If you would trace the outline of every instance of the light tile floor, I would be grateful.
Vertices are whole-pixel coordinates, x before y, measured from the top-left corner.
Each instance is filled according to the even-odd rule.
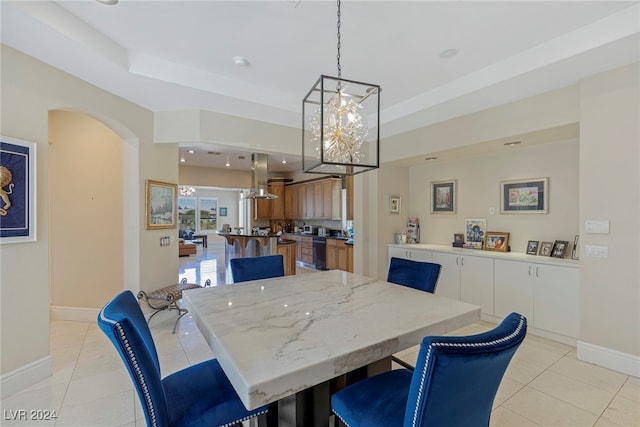
[[[534,336],[529,335],[516,354],[506,373],[496,397],[490,425],[494,427],[509,426],[566,426],[629,427],[640,426],[640,379],[576,360],[576,348]],[[111,344],[94,323],[51,321],[51,353],[53,364],[53,376],[21,392],[0,401],[2,412],[1,426],[45,426],[68,427],[118,426],[133,427],[146,425],[139,404],[125,369]],[[181,320],[176,335],[171,334],[173,323],[172,317],[161,323],[152,323],[151,328],[158,351],[163,376],[214,356],[192,319],[187,315]],[[57,418],[51,421],[19,420],[14,419],[19,410],[34,410],[55,411]],[[215,283],[225,283],[226,275],[223,262],[214,270],[192,272],[198,283],[215,276]],[[478,322],[452,333],[459,335],[478,333],[494,327],[492,323]],[[413,347],[398,354],[406,361],[414,364],[418,349]],[[196,265],[207,249],[199,248],[199,254],[180,263]],[[299,269],[298,274],[304,273],[306,269]]]

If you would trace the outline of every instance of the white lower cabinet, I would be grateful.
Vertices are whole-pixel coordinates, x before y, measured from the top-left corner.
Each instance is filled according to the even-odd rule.
[[[427,250],[413,249],[401,247],[390,247],[388,253],[389,251],[389,259],[392,257],[402,258],[417,261],[421,261],[432,262],[432,252]]]
[[[527,317],[530,324],[534,327],[570,337],[577,338],[579,333],[579,272],[578,268],[502,260],[495,260],[495,272],[494,276],[495,290],[495,315],[501,318],[514,311],[518,312]]]
[[[389,256],[438,263],[442,267],[435,294],[480,306],[482,313],[501,319],[513,312],[517,312],[527,317],[530,327],[571,338],[578,338],[580,318],[579,307],[579,265],[572,263],[554,265],[548,261],[542,263],[510,259],[508,254],[498,254],[487,256],[476,256],[464,254],[441,246],[427,245],[422,250],[397,245],[389,247]]]
[[[434,252],[432,262],[440,264],[442,268],[435,294],[464,301],[481,307],[481,313],[493,315],[494,311],[493,259],[480,257]]]

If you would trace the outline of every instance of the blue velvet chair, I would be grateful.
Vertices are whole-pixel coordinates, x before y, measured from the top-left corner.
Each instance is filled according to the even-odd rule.
[[[516,313],[511,313],[494,330],[471,336],[439,336],[425,337],[422,342],[415,371],[401,369],[389,371],[363,380],[347,387],[334,394],[331,399],[332,410],[343,423],[350,427],[393,427],[434,426],[461,427],[488,426],[494,398],[509,362],[525,337],[527,328],[526,318]]]
[[[421,262],[395,257],[391,257],[387,280],[389,282],[410,287],[434,294],[441,269],[441,264],[426,262]]]
[[[261,407],[252,411],[246,409],[216,359],[203,362],[174,373],[162,379],[156,347],[140,306],[131,291],[124,291],[107,304],[100,312],[98,318],[98,325],[111,341],[122,359],[131,377],[140,400],[148,426],[170,427],[181,426],[226,426],[238,423],[266,413],[267,407]],[[261,423],[267,420],[261,419]]]
[[[234,283],[285,276],[283,255],[269,255],[267,256],[236,258],[230,260],[230,265]]]

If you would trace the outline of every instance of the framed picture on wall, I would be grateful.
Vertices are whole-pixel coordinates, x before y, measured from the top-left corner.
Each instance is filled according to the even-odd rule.
[[[440,213],[447,214],[455,214],[456,210],[456,185],[457,181],[455,180],[437,181],[433,181],[430,183],[431,187],[431,213],[434,214]]]
[[[173,184],[169,183],[151,180],[146,180],[146,214],[147,220],[146,229],[169,229],[177,227],[177,184]]]
[[[225,207],[221,207],[219,210],[220,217],[221,216],[227,216],[227,208]]]
[[[37,240],[36,229],[36,143],[2,136],[0,143],[0,243],[10,243],[33,242]]]
[[[500,184],[501,190],[501,214],[507,214],[548,213],[548,186],[549,180],[547,176],[543,178],[537,178],[521,180],[502,181]]]

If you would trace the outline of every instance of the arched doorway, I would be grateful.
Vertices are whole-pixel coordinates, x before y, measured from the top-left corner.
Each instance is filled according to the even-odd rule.
[[[130,132],[102,118],[98,119],[82,112],[57,110],[49,112],[49,156],[50,276],[52,317],[70,320],[94,320],[98,309],[112,296],[123,289],[139,290],[139,282],[138,141]]]

